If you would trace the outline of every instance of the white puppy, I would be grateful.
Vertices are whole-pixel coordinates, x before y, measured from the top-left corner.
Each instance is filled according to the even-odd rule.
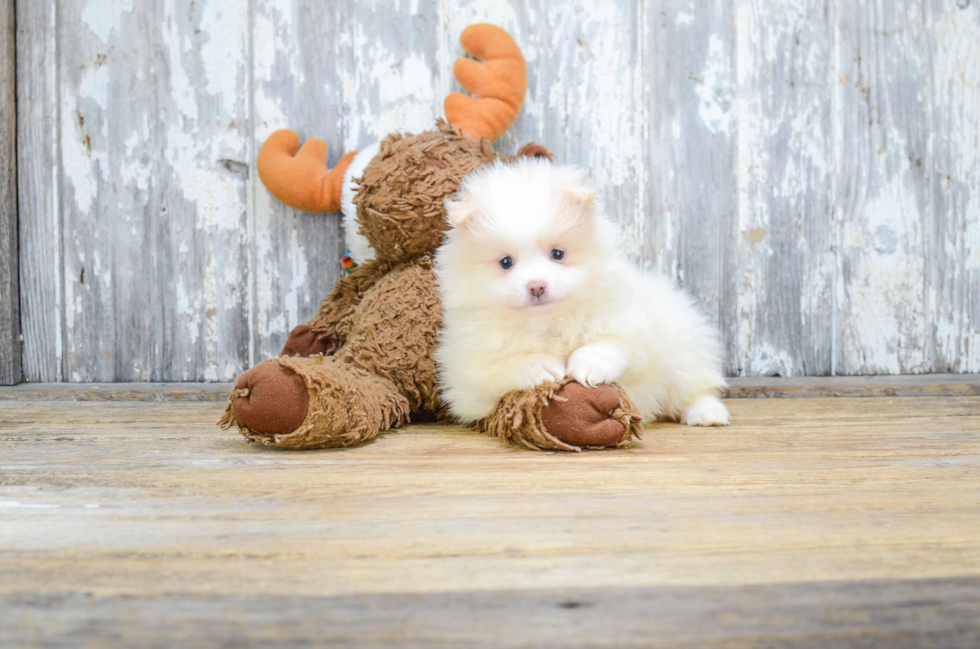
[[[503,394],[568,376],[587,386],[619,382],[648,419],[664,417],[692,425],[728,425],[729,413],[717,395],[726,384],[721,371],[717,334],[688,298],[664,278],[635,268],[618,250],[618,229],[597,207],[594,189],[586,183],[582,171],[525,157],[512,165],[498,163],[471,174],[446,206],[452,228],[436,257],[445,323],[437,353],[443,394],[453,415],[466,424],[488,417]]]

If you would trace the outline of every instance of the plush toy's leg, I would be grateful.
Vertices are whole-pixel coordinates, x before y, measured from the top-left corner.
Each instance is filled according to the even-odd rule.
[[[532,389],[512,391],[500,399],[494,412],[478,425],[479,429],[509,442],[538,450],[580,451],[584,448],[628,447],[633,437],[640,438],[642,416],[623,390],[618,385],[605,385],[592,388],[565,379],[558,383],[544,383]]]
[[[308,358],[284,357],[263,362],[242,375],[233,391],[221,425],[226,428],[235,425],[247,439],[278,448],[301,449],[349,446],[375,437],[380,431],[402,425],[407,421],[410,410],[408,400],[400,394],[391,381],[344,363],[336,358],[319,355]]]

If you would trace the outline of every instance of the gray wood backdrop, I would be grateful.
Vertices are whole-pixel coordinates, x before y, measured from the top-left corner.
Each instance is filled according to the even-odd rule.
[[[980,372],[980,3],[976,0],[803,0],[389,1],[253,0],[17,0],[17,45],[20,281],[24,376],[31,381],[146,381],[231,380],[248,365],[277,352],[290,328],[308,318],[339,274],[344,237],[337,215],[300,214],[271,200],[252,171],[256,150],[268,133],[287,126],[329,142],[331,161],[396,129],[425,130],[441,113],[442,97],[457,87],[450,72],[461,30],[471,22],[492,21],[512,32],[528,59],[530,84],[523,114],[497,147],[508,153],[527,140],[545,143],[561,161],[588,165],[625,230],[631,255],[675,278],[696,295],[721,330],[733,376]]]
[[[16,75],[15,59],[15,9],[14,0],[0,0],[0,386],[17,383],[21,380],[19,292],[17,241],[16,137],[15,104]]]

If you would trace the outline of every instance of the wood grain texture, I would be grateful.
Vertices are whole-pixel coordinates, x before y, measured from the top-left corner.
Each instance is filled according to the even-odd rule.
[[[16,148],[16,83],[15,8],[13,0],[0,0],[0,385],[9,385],[19,383],[22,377],[21,345],[20,334],[18,255]]]
[[[346,152],[366,147],[394,130],[422,131],[432,127],[442,108],[436,94],[438,24],[435,1],[382,3],[344,2],[326,4],[277,0],[257,0],[254,11],[253,152],[275,129],[296,129],[304,140],[314,137],[327,141],[330,166]],[[253,360],[278,355],[291,328],[308,320],[341,273],[340,260],[345,252],[340,214],[307,214],[285,207],[270,196],[253,173],[251,183],[251,248]]]
[[[13,646],[74,646],[78,643],[197,647],[233,646],[428,647],[723,647],[778,646],[807,647],[974,647],[980,640],[980,578],[861,581],[714,587],[607,588],[504,590],[426,594],[388,594],[332,597],[247,595],[130,597],[107,595],[16,595],[4,597],[0,621],[0,642]]]
[[[23,402],[0,407],[0,626],[7,644],[39,643],[43,638],[128,639],[142,634],[143,643],[190,642],[207,645],[334,639],[341,643],[386,644],[405,638],[456,645],[475,640],[496,646],[566,644],[578,634],[594,646],[728,643],[899,646],[969,642],[977,633],[980,580],[980,396],[935,398],[732,400],[732,428],[701,430],[666,424],[653,426],[631,450],[566,455],[525,451],[449,426],[414,426],[357,448],[303,453],[279,452],[248,445],[235,434],[214,430],[219,404],[73,403]]]
[[[738,228],[737,237],[738,365],[741,375],[830,375],[832,368],[833,330],[833,286],[836,267],[832,213],[832,105],[827,100],[832,86],[833,32],[824,0],[739,3],[737,11],[738,127]]]
[[[64,375],[75,382],[94,375],[109,380],[230,380],[243,368],[248,346],[246,309],[247,263],[245,176],[240,171],[247,161],[246,102],[248,11],[246,4],[136,2],[61,2],[58,7],[58,33],[73,35],[59,40],[60,137],[65,305]]]
[[[589,168],[633,258],[674,278],[694,295],[721,332],[727,373],[737,376],[973,372],[980,370],[980,223],[976,72],[980,5],[962,0],[825,2],[777,0],[521,2],[517,0],[401,0],[390,2],[263,0],[226,6],[213,0],[93,0],[38,3],[19,1],[20,246],[25,377],[32,381],[228,381],[243,367],[278,352],[289,329],[307,319],[339,274],[344,244],[339,216],[298,213],[275,202],[251,171],[257,149],[272,130],[286,126],[328,142],[330,163],[394,130],[429,129],[447,93],[459,89],[451,74],[461,30],[478,21],[495,22],[514,34],[529,62],[529,89],[523,113],[497,145],[506,154],[530,139],[547,145],[559,161]]]
[[[980,3],[961,0],[936,0],[926,4],[928,31],[928,50],[931,78],[931,182],[932,218],[930,237],[930,299],[934,319],[935,353],[933,371],[977,372],[980,367],[980,154]]]
[[[926,44],[926,23],[921,2],[900,0],[893,2],[838,3],[837,10],[837,139],[839,143],[837,213],[840,224],[840,278],[837,315],[840,339],[836,368],[843,374],[914,373],[930,371],[933,366],[931,323],[933,316],[928,304],[928,236],[931,216],[929,139],[930,135],[929,74]]]
[[[450,74],[453,61],[460,55],[459,35],[466,26],[477,22],[493,22],[510,31],[521,46],[528,63],[529,85],[524,107],[517,121],[495,145],[499,152],[514,153],[524,142],[533,141],[546,145],[559,163],[583,165],[601,190],[606,211],[624,227],[627,252],[636,259],[643,258],[642,219],[636,218],[643,201],[644,176],[643,153],[645,119],[640,54],[643,4],[626,0],[597,3],[589,0],[558,4],[551,2],[500,2],[485,0],[457,7],[447,2],[441,9],[443,17],[443,53],[440,60],[444,82],[439,101],[450,91],[461,89]]]
[[[726,355],[726,372],[736,375],[742,373],[742,362],[737,354],[738,330],[736,311],[739,288],[737,275],[730,271],[736,262],[737,212],[736,162],[738,117],[735,49],[736,27],[733,3],[691,2],[652,2],[644,15],[642,109],[645,123],[649,124],[643,161],[649,181],[643,209],[634,209],[633,221],[643,234],[645,260],[692,293],[719,328]]]
[[[24,337],[23,366],[25,381],[64,381],[62,361],[64,347],[61,226],[59,190],[58,121],[55,6],[51,3],[35,3],[17,0],[17,104],[18,124],[17,143],[18,165],[19,241],[22,333]]]

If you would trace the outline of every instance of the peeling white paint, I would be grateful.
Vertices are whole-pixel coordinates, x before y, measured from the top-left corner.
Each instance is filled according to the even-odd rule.
[[[84,67],[77,93],[67,88],[62,91],[61,124],[62,140],[62,167],[66,179],[72,187],[75,203],[81,213],[90,214],[97,196],[99,185],[106,180],[109,171],[107,154],[104,148],[104,129],[96,131],[92,128],[98,124],[90,110],[106,111],[109,99],[109,70],[103,65]]]
[[[793,358],[787,350],[777,349],[767,343],[761,343],[754,351],[749,363],[748,374],[755,376],[778,376],[787,377],[794,376],[794,371],[798,363],[798,359]]]
[[[685,26],[690,25],[694,22],[695,18],[694,14],[681,11],[677,15],[674,23],[678,26]]]
[[[865,224],[862,228],[859,222],[849,227],[845,253],[856,262],[843,299],[848,316],[845,332],[845,349],[861,349],[861,358],[849,361],[875,373],[899,374],[925,371],[928,363],[925,324],[925,259],[916,245],[923,235],[918,229],[918,207],[899,174],[880,188],[880,194],[869,197],[860,213]],[[882,229],[893,234],[896,243],[883,248],[880,241]]]
[[[529,63],[530,87],[523,114],[498,146],[506,154],[528,139],[544,143],[564,162],[587,166],[623,230],[628,253],[701,291],[728,327],[743,373],[799,373],[804,350],[832,341],[841,372],[980,370],[980,120],[980,21],[954,3],[838,3],[830,11],[814,0],[704,5],[688,0],[653,11],[653,6],[624,0],[557,5],[539,2],[415,0],[360,4],[331,23],[310,25],[305,4],[292,0],[257,0],[253,3],[163,0],[145,16],[132,0],[61,1],[42,41],[51,47],[50,102],[37,114],[54,149],[51,195],[58,212],[37,217],[49,235],[57,296],[46,296],[44,320],[26,324],[52,334],[55,359],[44,359],[76,381],[158,373],[160,348],[175,348],[173,378],[232,379],[245,362],[237,335],[247,335],[256,360],[275,351],[290,328],[307,319],[338,270],[335,266],[336,215],[301,215],[275,204],[254,177],[254,152],[273,129],[291,127],[331,141],[333,159],[393,131],[430,129],[448,92],[457,88],[450,71],[462,29],[473,22],[496,22],[515,34]],[[115,348],[96,349],[109,340],[133,348],[133,332],[114,310],[135,304],[173,316],[154,329],[140,356],[114,363]],[[138,296],[127,266],[148,242],[156,242],[144,255],[157,283]],[[799,294],[781,294],[779,272],[796,281]],[[732,276],[735,296],[717,294]],[[835,326],[821,328],[836,303]],[[732,178],[717,164],[732,158]]]
[[[81,19],[92,32],[104,43],[108,43],[112,34],[122,32],[124,15],[134,11],[134,0],[100,0],[84,2],[81,13]]]
[[[209,0],[203,4],[200,28],[208,37],[203,38],[200,48],[200,56],[204,69],[204,76],[207,94],[221,99],[224,114],[233,116],[236,112],[236,104],[245,100],[241,91],[244,71],[241,64],[247,49],[248,12],[243,10],[235,3],[228,3],[221,0]]]
[[[699,115],[706,126],[713,132],[730,133],[734,114],[734,93],[730,85],[731,73],[731,58],[726,51],[724,41],[717,34],[711,34],[705,62],[699,78],[695,79],[695,90],[700,100]]]

